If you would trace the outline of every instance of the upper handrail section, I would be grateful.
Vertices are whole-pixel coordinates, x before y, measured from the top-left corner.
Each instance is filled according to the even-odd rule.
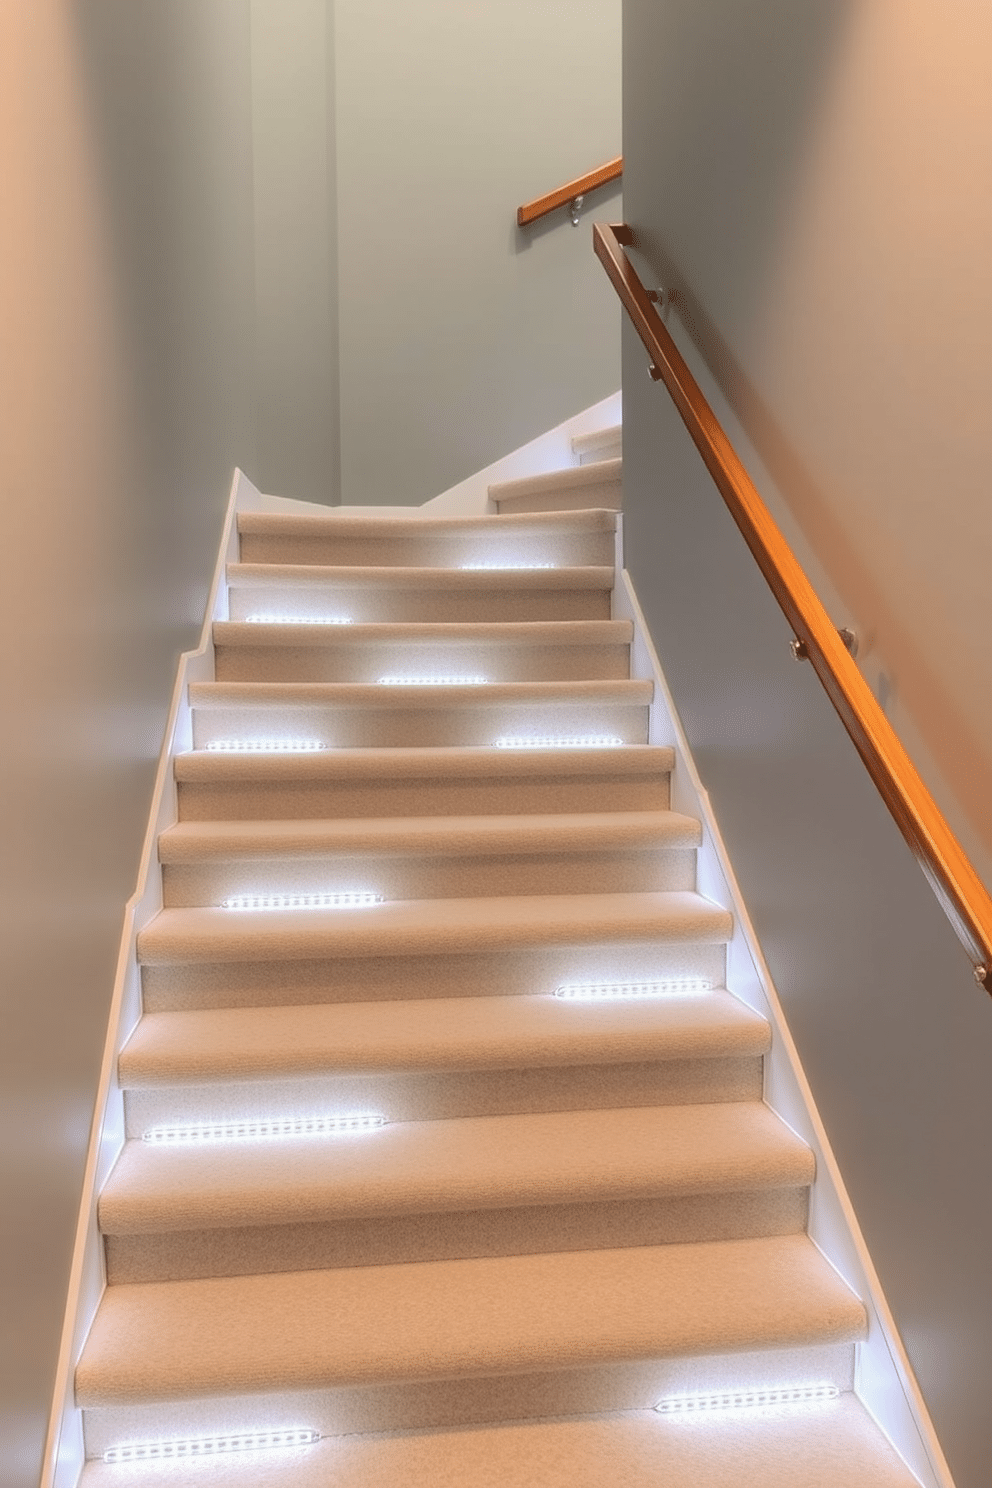
[[[578,223],[578,210],[581,206],[585,194],[622,176],[624,159],[620,156],[544,195],[520,206],[517,211],[517,225],[523,227],[563,206],[568,206],[574,225]]]
[[[665,384],[696,447],[796,637],[799,654],[808,658],[875,784],[972,961],[977,982],[992,993],[992,899],[924,783],[744,467],[675,344],[623,247],[634,245],[634,232],[626,225],[593,224],[594,248],[651,358],[649,375]]]

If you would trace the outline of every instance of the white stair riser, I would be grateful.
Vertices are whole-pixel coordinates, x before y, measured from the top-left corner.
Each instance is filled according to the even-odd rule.
[[[360,1266],[634,1246],[728,1240],[803,1232],[807,1222],[808,1190],[797,1187],[649,1199],[614,1198],[603,1202],[564,1202],[462,1212],[445,1212],[366,1219],[294,1222],[169,1233],[107,1236],[108,1282],[118,1284],[293,1271],[327,1267]]]
[[[428,852],[398,856],[369,854],[288,859],[263,857],[165,865],[162,872],[165,907],[219,906],[228,898],[244,895],[348,892],[356,889],[380,894],[386,901],[519,895],[617,893],[659,890],[691,890],[695,883],[695,848],[642,848],[620,847],[614,850],[507,854],[434,856]]]
[[[609,620],[611,612],[611,587],[563,589],[514,589],[509,574],[501,588],[472,591],[392,588],[381,582],[358,586],[327,583],[289,588],[274,584],[261,588],[232,588],[229,592],[230,618],[236,622],[260,613],[311,619],[317,617],[345,617],[353,623],[491,623],[590,620]]]
[[[511,815],[613,811],[665,810],[670,804],[669,776],[656,774],[614,776],[607,774],[555,778],[505,779],[498,775],[456,779],[408,780],[375,777],[362,781],[282,781],[257,784],[253,781],[178,782],[179,821],[279,820],[369,818],[424,815]]]
[[[345,1434],[530,1419],[618,1410],[649,1409],[666,1395],[767,1388],[818,1381],[853,1388],[854,1346],[841,1344],[673,1360],[663,1359],[543,1373],[420,1384],[383,1384],[372,1387],[259,1394],[238,1399],[215,1398],[124,1408],[86,1409],[84,1413],[87,1455],[98,1456],[115,1443],[175,1437],[178,1416],[185,1434],[198,1435],[307,1426],[329,1436]]]
[[[725,946],[690,942],[668,945],[618,944],[498,950],[469,954],[399,956],[198,963],[144,966],[141,973],[145,1011],[350,1002],[447,997],[551,994],[558,985],[572,981],[620,981],[683,976],[710,980],[714,986],[724,985]]]
[[[262,1116],[271,1119],[354,1112],[382,1113],[390,1121],[421,1121],[562,1111],[702,1104],[761,1099],[763,1066],[759,1055],[634,1063],[597,1063],[551,1068],[492,1069],[455,1072],[336,1074],[295,1079],[245,1080],[240,1083],[149,1086],[125,1091],[126,1134],[137,1141],[153,1127],[252,1120]]]
[[[489,705],[481,695],[476,703],[455,703],[430,709],[391,704],[385,695],[380,706],[295,707],[241,706],[194,707],[193,719],[194,746],[199,749],[221,740],[267,738],[273,736],[316,740],[328,747],[366,747],[493,746],[500,737],[551,735],[555,737],[614,736],[629,744],[647,743],[648,707],[636,704],[541,701]]]
[[[623,642],[585,645],[452,643],[439,640],[423,643],[390,641],[353,643],[338,636],[319,646],[224,644],[216,648],[216,677],[218,681],[255,682],[378,683],[382,676],[483,676],[488,683],[622,679],[629,678],[629,645]],[[351,627],[332,627],[347,632]]]

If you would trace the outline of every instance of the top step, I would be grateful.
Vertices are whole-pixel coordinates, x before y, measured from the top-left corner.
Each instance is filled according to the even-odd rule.
[[[238,518],[241,563],[260,563],[390,567],[417,566],[513,570],[614,564],[615,512],[599,509],[555,512],[525,512],[506,519],[487,515],[438,518],[348,515],[329,510],[312,515],[243,513]]]
[[[609,459],[620,458],[622,454],[622,424],[617,424],[612,426],[572,437],[571,445],[573,453],[581,465]]]
[[[501,516],[529,513],[572,512],[593,510],[620,511],[622,504],[622,458],[612,458],[565,469],[490,485],[489,495]]]

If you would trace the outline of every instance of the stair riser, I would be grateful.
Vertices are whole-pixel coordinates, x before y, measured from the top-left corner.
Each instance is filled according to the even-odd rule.
[[[115,1443],[175,1437],[178,1414],[185,1434],[198,1435],[307,1426],[329,1436],[597,1413],[603,1411],[649,1409],[663,1396],[682,1393],[770,1388],[813,1381],[831,1383],[846,1391],[853,1387],[854,1351],[852,1344],[832,1344],[675,1360],[664,1359],[542,1373],[419,1384],[383,1384],[374,1387],[266,1393],[235,1399],[217,1398],[184,1400],[178,1412],[175,1403],[85,1409],[84,1421],[87,1455],[98,1456]]]
[[[619,482],[605,482],[599,484],[576,489],[514,497],[501,498],[496,502],[499,515],[601,509],[619,511],[622,507],[622,490]]]
[[[554,779],[502,779],[498,776],[477,779],[397,780],[382,778],[356,781],[182,782],[178,783],[179,821],[272,820],[383,818],[393,816],[499,815],[664,810],[670,806],[669,776],[589,776]]]
[[[641,850],[627,850],[467,856],[404,855],[318,856],[290,860],[273,858],[167,865],[162,869],[165,907],[219,906],[228,897],[247,894],[342,892],[356,889],[378,893],[388,901],[420,899],[685,890],[695,887],[695,850],[690,848]]]
[[[477,703],[440,705],[433,709],[404,707],[384,700],[381,706],[272,707],[231,705],[193,708],[194,748],[202,749],[219,740],[268,738],[274,736],[315,740],[329,747],[490,747],[501,737],[532,736],[616,736],[625,744],[646,744],[648,735],[648,706],[613,703],[573,704],[548,702],[489,704],[481,696]]]
[[[308,587],[239,589],[229,590],[230,618],[238,622],[258,613],[300,617],[346,617],[354,623],[490,623],[585,620],[609,620],[611,608],[610,589],[539,590],[506,588],[473,592],[392,589],[383,584],[368,584],[359,588],[344,585],[316,584]]]
[[[601,566],[614,564],[614,533],[608,532],[526,534],[512,529],[503,534],[493,530],[483,532],[433,533],[425,527],[423,534],[388,534],[350,537],[342,535],[242,534],[240,540],[240,562],[348,566],[465,568],[473,564],[517,566],[547,563],[556,567]]]
[[[546,947],[472,954],[397,956],[147,965],[141,970],[145,1011],[371,1001],[417,998],[549,994],[562,983],[578,980],[635,980],[681,976],[707,978],[716,986],[723,985],[725,965],[724,945],[689,943],[682,945],[590,945],[579,948]]]
[[[106,1241],[108,1280],[111,1284],[133,1283],[465,1258],[736,1239],[800,1233],[806,1228],[808,1190],[787,1188],[664,1199],[613,1199],[605,1202],[563,1203],[461,1213],[444,1213],[359,1220],[298,1223],[140,1235],[110,1235]]]
[[[545,1112],[705,1104],[761,1099],[763,1063],[759,1055],[630,1063],[453,1072],[374,1073],[277,1080],[245,1080],[240,1083],[145,1087],[125,1091],[126,1130],[129,1138],[138,1139],[156,1126],[269,1118],[276,1119],[349,1112],[381,1113],[393,1121],[418,1121]]]
[[[215,650],[217,681],[254,682],[377,683],[383,675],[481,675],[490,683],[627,679],[629,675],[629,646],[625,644],[564,646],[521,644],[476,645],[470,644],[357,643],[337,640],[322,646],[296,646],[222,645]]]

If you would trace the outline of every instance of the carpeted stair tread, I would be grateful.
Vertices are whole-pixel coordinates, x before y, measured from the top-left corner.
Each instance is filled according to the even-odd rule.
[[[866,1336],[865,1308],[806,1237],[791,1235],[766,1239],[449,1261],[111,1287],[105,1292],[76,1370],[76,1402],[85,1408],[295,1389],[463,1378],[578,1368],[631,1361],[854,1341]]]
[[[409,622],[334,624],[305,624],[244,621],[216,621],[213,626],[214,644],[221,646],[317,647],[326,646],[358,647],[369,642],[435,646],[439,643],[488,646],[525,645],[560,647],[598,645],[629,646],[634,629],[630,621],[604,619],[507,622]]]
[[[219,859],[282,858],[339,855],[360,858],[387,854],[449,856],[548,854],[699,846],[702,834],[698,820],[668,810],[652,812],[598,812],[545,815],[395,818],[224,822],[179,822],[159,835],[158,856],[163,864],[195,863]]]
[[[809,1410],[742,1421],[739,1417],[698,1421],[689,1426],[664,1420],[652,1411],[441,1430],[327,1437],[311,1448],[218,1458],[197,1463],[195,1482],[205,1488],[429,1488],[918,1488],[918,1483],[852,1393]],[[80,1488],[175,1488],[176,1465],[144,1463],[130,1469],[93,1462],[85,1468]]]
[[[610,426],[573,436],[571,442],[572,454],[584,463],[607,458],[616,458],[622,456],[622,422]]]
[[[443,706],[497,707],[508,703],[569,704],[589,705],[610,704],[645,706],[653,699],[653,682],[643,680],[597,679],[479,684],[384,685],[376,683],[224,682],[191,683],[190,700],[195,709],[242,707],[282,709],[313,706],[421,709],[432,712]]]
[[[668,774],[674,766],[674,751],[670,746],[628,745],[624,746],[501,750],[496,761],[491,747],[347,748],[296,753],[246,753],[194,750],[177,755],[174,769],[177,782],[195,782],[241,780],[271,781],[304,780],[430,780],[490,776],[522,778],[655,773]]]
[[[495,762],[492,747],[336,748],[296,753],[193,750],[175,757],[174,771],[179,791],[179,819],[200,821],[377,818],[418,814],[441,816],[580,813],[586,810],[668,809],[673,751],[665,746],[630,745],[626,746],[547,749],[501,749]]]
[[[501,538],[514,529],[527,536],[537,534],[555,537],[577,532],[614,532],[616,524],[615,513],[605,510],[589,509],[576,512],[519,514],[508,521],[488,514],[474,515],[440,516],[375,514],[357,515],[324,510],[313,514],[242,512],[237,518],[238,534],[311,536],[315,538],[371,535],[394,538],[401,535],[420,536],[427,534],[489,534],[498,529]]]
[[[147,1234],[228,1226],[306,1224],[328,1219],[376,1218],[542,1205],[589,1203],[808,1186],[815,1167],[811,1151],[761,1102],[482,1117],[398,1123],[372,1133],[188,1147],[156,1146],[139,1140],[128,1142],[100,1198],[100,1229],[114,1235]]]
[[[347,587],[356,591],[368,588],[464,592],[559,589],[613,590],[615,581],[614,567],[605,565],[568,565],[533,568],[524,567],[458,568],[415,566],[398,566],[313,564],[235,563],[227,566],[228,583],[235,590],[312,589]]]
[[[771,1043],[768,1022],[729,993],[719,990],[700,996],[673,996],[622,1002],[579,1003],[548,996],[478,997],[163,1012],[144,1015],[119,1057],[119,1077],[123,1088],[238,1080],[283,1079],[320,1074],[428,1072],[570,1067],[574,1065],[752,1057],[766,1053]]]
[[[525,512],[598,508],[619,510],[621,503],[622,457],[613,457],[593,461],[563,469],[491,484],[488,489],[489,498],[496,504],[501,517],[518,516]]]
[[[217,908],[164,909],[137,937],[138,958],[144,964],[158,964],[371,956],[432,955],[556,945],[587,945],[605,941],[680,944],[726,942],[732,933],[732,917],[726,910],[692,891],[507,897],[478,899],[404,900],[358,909],[252,911]]]

